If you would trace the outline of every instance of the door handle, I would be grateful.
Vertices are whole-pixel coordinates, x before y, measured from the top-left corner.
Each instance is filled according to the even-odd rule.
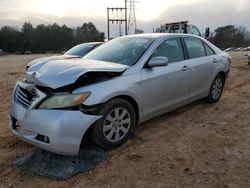
[[[182,71],[186,71],[190,69],[187,65],[186,65],[182,67]]]
[[[214,60],[211,62],[216,63],[218,62],[217,59],[212,59]]]

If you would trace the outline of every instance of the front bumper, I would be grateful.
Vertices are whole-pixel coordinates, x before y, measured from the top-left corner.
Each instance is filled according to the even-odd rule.
[[[15,100],[15,91],[17,86],[25,84],[22,82],[17,82],[11,99],[10,116],[9,126],[12,132],[20,138],[25,141],[31,144],[46,150],[60,154],[67,155],[77,155],[79,151],[80,146],[83,136],[89,127],[96,121],[101,118],[101,116],[87,115],[79,111],[61,110],[46,110],[34,109],[34,106],[43,99],[46,95],[39,91],[38,92],[39,97],[34,100],[30,106],[26,109]],[[41,140],[41,136],[48,138],[48,142]],[[18,130],[16,124],[19,124]]]

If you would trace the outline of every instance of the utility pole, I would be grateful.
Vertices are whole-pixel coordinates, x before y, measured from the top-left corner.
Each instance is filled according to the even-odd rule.
[[[127,0],[125,0],[125,21],[126,19],[125,24],[125,35],[129,34],[128,33],[127,24],[128,26],[127,21]]]
[[[113,23],[119,24],[119,32],[121,36],[121,26],[123,22],[125,25],[125,35],[129,34],[128,33],[127,26],[127,0],[125,0],[125,7],[117,7],[107,8],[107,22],[108,38],[109,41],[110,37],[110,23],[115,24]],[[111,13],[122,13],[122,15],[124,11],[124,14],[122,18],[116,17],[112,17],[111,19],[110,14]]]
[[[110,32],[109,21],[110,23],[109,16],[109,8],[107,8],[107,26],[108,38],[109,41],[110,37]]]
[[[135,10],[135,0],[131,0],[129,1],[130,3],[129,13],[128,24],[128,32],[132,33],[129,31],[131,30],[133,34],[135,34],[137,29],[136,19]]]

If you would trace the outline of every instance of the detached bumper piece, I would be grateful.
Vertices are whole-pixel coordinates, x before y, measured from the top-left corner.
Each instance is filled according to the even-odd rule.
[[[107,156],[104,150],[95,146],[87,146],[81,150],[79,156],[73,157],[64,156],[55,154],[44,150],[39,149],[35,149],[30,153],[15,161],[14,161],[13,165],[18,168],[22,171],[28,173],[39,175],[59,180],[65,180],[70,178],[73,176],[82,172],[85,173],[90,171],[94,169],[96,165],[103,161],[107,159]]]

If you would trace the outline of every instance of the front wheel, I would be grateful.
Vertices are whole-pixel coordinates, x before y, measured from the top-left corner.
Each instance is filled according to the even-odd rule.
[[[213,82],[210,89],[208,96],[206,99],[207,102],[210,103],[216,103],[220,98],[222,94],[224,86],[225,81],[224,77],[220,74],[218,75],[217,75],[213,81]]]
[[[125,100],[120,98],[116,98],[106,103],[104,107],[100,109],[100,114],[104,116],[94,124],[92,132],[92,139],[96,145],[97,145],[105,149],[112,149],[126,142],[131,135],[134,129],[136,122],[136,117],[135,112],[133,107],[129,102]]]

